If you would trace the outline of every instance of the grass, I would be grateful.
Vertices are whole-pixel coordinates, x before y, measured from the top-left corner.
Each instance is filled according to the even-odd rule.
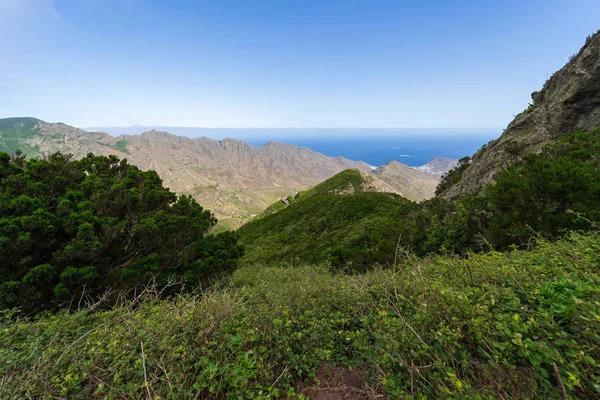
[[[148,396],[165,399],[196,398],[258,398],[300,397],[298,382],[312,382],[319,365],[339,365],[360,373],[373,391],[386,394],[390,398],[561,398],[561,382],[569,397],[597,398],[600,393],[598,365],[600,358],[600,234],[576,234],[555,243],[540,242],[535,250],[471,255],[467,258],[441,257],[420,260],[406,255],[394,269],[377,269],[361,275],[334,274],[324,266],[277,267],[248,267],[237,270],[229,280],[197,296],[186,295],[162,302],[142,294],[137,300],[107,311],[62,312],[30,319],[8,314],[0,322],[0,398],[140,398]]]

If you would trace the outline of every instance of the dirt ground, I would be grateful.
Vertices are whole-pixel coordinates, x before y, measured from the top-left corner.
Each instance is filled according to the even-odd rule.
[[[384,400],[385,396],[374,392],[365,387],[364,379],[358,374],[342,367],[333,367],[323,364],[317,371],[317,381],[315,384],[299,387],[299,392],[312,400],[362,400],[379,399]]]

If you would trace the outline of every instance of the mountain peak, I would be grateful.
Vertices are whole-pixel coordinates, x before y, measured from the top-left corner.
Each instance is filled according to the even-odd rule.
[[[146,131],[140,134],[139,136],[144,137],[175,137],[177,136],[165,131],[160,131],[155,129],[151,129],[153,130]],[[136,135],[132,135],[130,136],[134,136]]]
[[[351,195],[358,192],[396,192],[390,185],[374,176],[356,168],[349,168],[337,174],[314,187],[310,192],[314,194],[330,194]]]

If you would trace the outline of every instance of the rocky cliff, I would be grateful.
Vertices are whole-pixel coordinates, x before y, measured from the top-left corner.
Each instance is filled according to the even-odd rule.
[[[464,193],[475,192],[492,180],[495,173],[503,167],[530,152],[539,152],[544,145],[555,141],[565,135],[580,130],[589,130],[600,126],[600,30],[597,33],[587,38],[584,46],[564,67],[552,75],[540,91],[532,93],[532,104],[512,121],[498,139],[482,147],[473,157],[472,163],[464,173],[460,181],[443,193],[443,197],[451,197]]]

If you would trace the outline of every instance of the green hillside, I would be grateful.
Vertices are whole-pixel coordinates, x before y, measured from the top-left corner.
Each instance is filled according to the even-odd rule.
[[[399,216],[406,215],[414,206],[412,202],[396,194],[390,193],[369,192],[365,185],[365,177],[357,170],[346,170],[310,189],[299,193],[298,199],[288,198],[290,205],[286,207],[283,203],[279,202],[267,209],[265,217],[247,223],[239,231],[243,244],[247,245],[248,251],[244,260],[251,263],[283,263],[287,264],[328,262],[337,267],[351,266],[355,270],[363,270],[376,263],[386,264],[393,261],[395,245],[399,232],[396,228]]]
[[[357,169],[347,169],[316,185],[308,189],[290,195],[284,200],[277,201],[268,207],[257,219],[284,209],[290,204],[301,198],[303,200],[309,197],[317,195],[348,195],[356,193],[369,192],[380,192],[384,189],[388,189],[387,184]]]
[[[0,152],[14,153],[15,151],[20,150],[30,157],[37,156],[39,153],[39,149],[34,145],[27,144],[27,140],[39,135],[39,131],[35,128],[37,124],[41,122],[39,119],[25,117],[23,118],[10,118],[0,119]]]
[[[315,195],[344,194],[349,194],[372,191],[365,186],[368,184],[369,175],[362,173],[356,169],[348,169],[337,174],[312,188],[300,193],[300,197],[309,197]]]
[[[143,172],[115,158],[90,156],[76,163],[58,155],[43,161],[3,156],[0,231],[2,264],[0,292],[0,392],[7,398],[199,398],[203,399],[330,398],[445,398],[470,399],[521,398],[596,398],[600,393],[597,359],[600,355],[600,205],[600,130],[572,134],[498,173],[495,183],[479,194],[415,204],[395,194],[364,191],[365,183],[355,171],[346,171],[307,192],[284,209],[248,224],[239,231],[247,252],[242,268],[232,272],[242,251],[232,233],[204,237],[215,219],[187,197],[178,198],[165,189],[154,172]],[[34,313],[52,303],[51,313]]]
[[[0,393],[7,398],[249,398],[346,398],[596,398],[600,393],[597,361],[600,357],[600,130],[567,135],[538,154],[530,154],[496,174],[495,182],[476,195],[414,203],[398,195],[380,192],[361,172],[349,169],[299,195],[289,206],[247,224],[237,233],[208,234],[216,219],[188,196],[179,197],[164,188],[155,171],[144,172],[116,157],[89,156],[75,162],[59,153],[40,161],[0,152],[0,374]],[[242,253],[246,252],[240,270],[237,261]]]

